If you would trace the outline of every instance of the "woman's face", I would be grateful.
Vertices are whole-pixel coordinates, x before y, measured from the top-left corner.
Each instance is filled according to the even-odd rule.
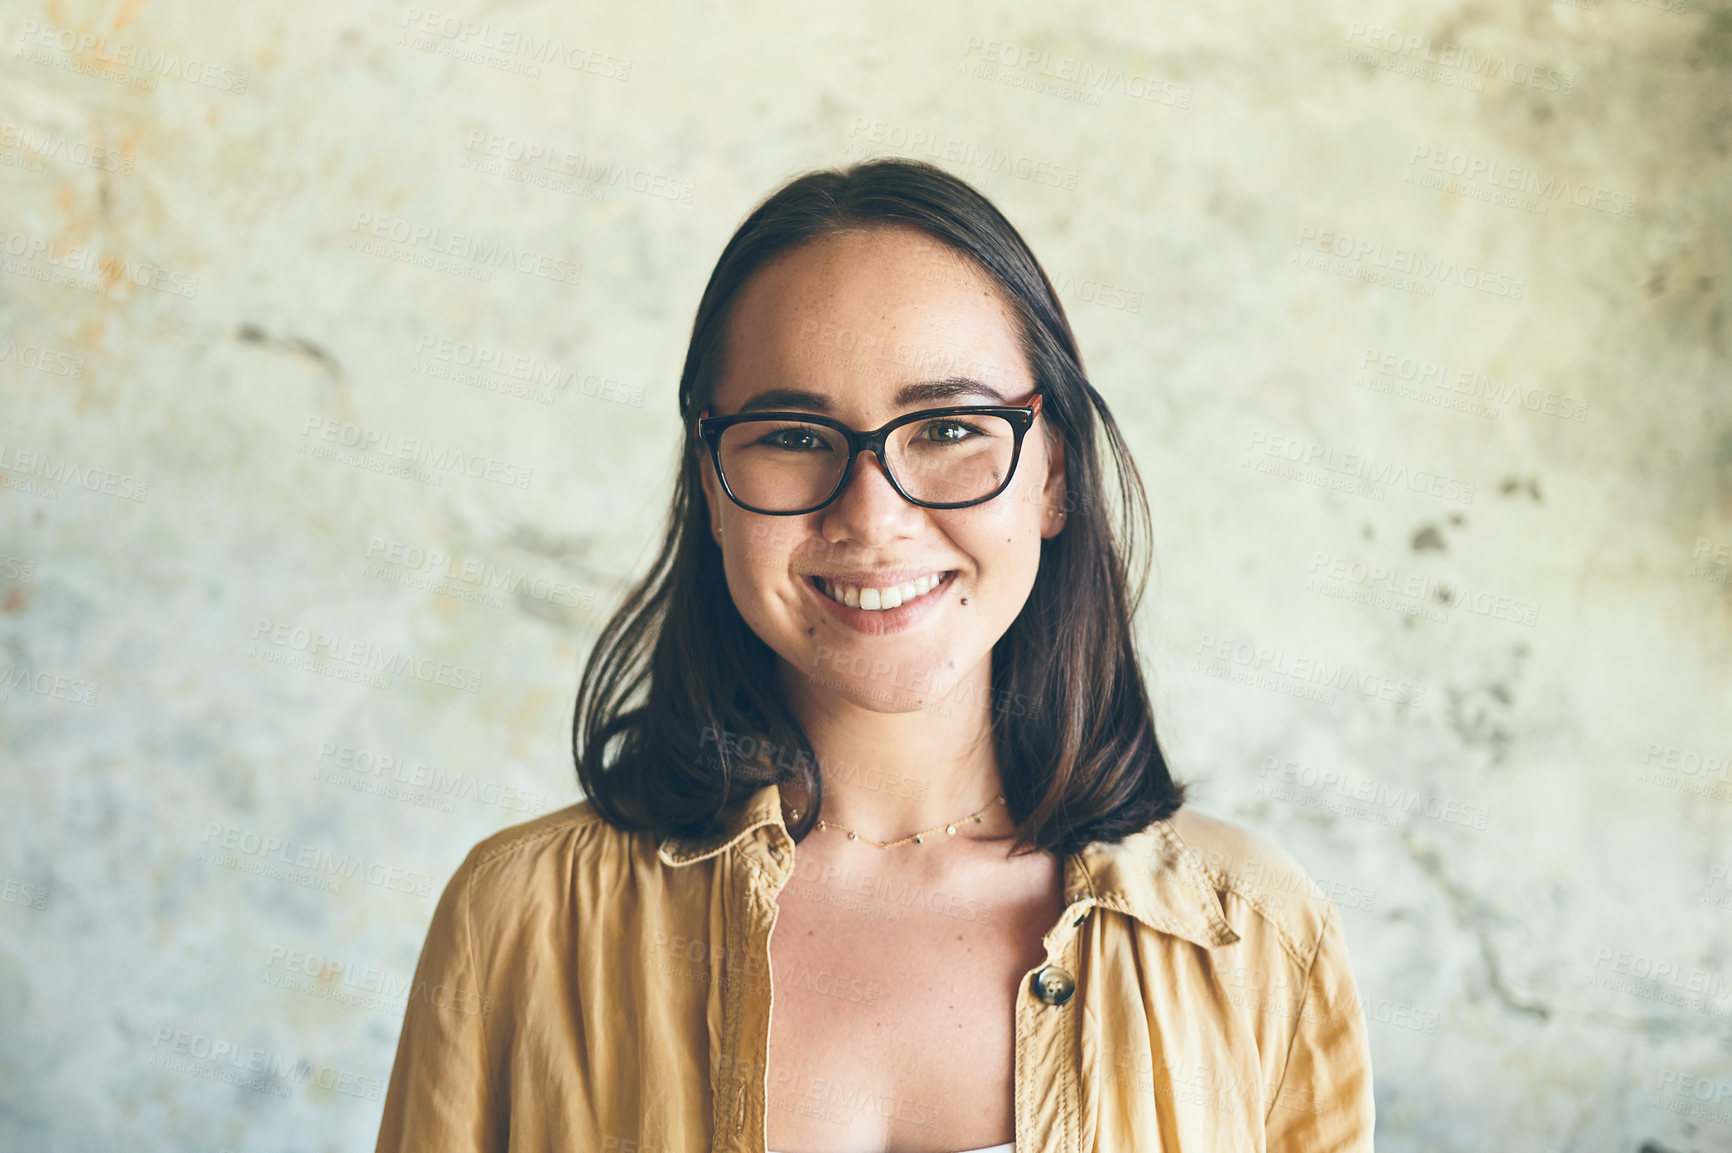
[[[843,493],[817,513],[772,517],[746,511],[722,493],[707,451],[699,452],[711,526],[723,553],[728,590],[746,622],[804,682],[794,692],[836,696],[877,712],[902,712],[937,705],[956,683],[989,684],[991,649],[1021,610],[1036,578],[1041,540],[1063,526],[1063,445],[1048,443],[1046,420],[1038,417],[1026,436],[1010,487],[989,501],[965,509],[935,510],[909,504],[891,487],[875,454],[862,453]],[[754,275],[735,299],[727,336],[724,370],[708,412],[728,416],[747,406],[827,414],[857,430],[871,430],[906,412],[952,405],[1028,405],[1035,389],[1011,313],[991,280],[955,251],[911,228],[882,228],[832,235],[781,255]],[[825,592],[850,600],[853,586],[862,606],[905,598],[898,608],[849,607]]]

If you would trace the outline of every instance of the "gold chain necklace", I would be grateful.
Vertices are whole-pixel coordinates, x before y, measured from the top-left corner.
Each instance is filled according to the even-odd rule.
[[[897,840],[885,842],[877,841],[859,834],[846,826],[819,818],[817,824],[820,829],[835,829],[845,832],[849,840],[858,840],[882,849],[910,842],[923,844],[924,838],[942,830],[947,836],[955,836],[959,825],[971,822],[978,823],[983,820],[982,814],[993,805],[1004,801],[1005,797],[1001,794],[974,813],[957,821],[939,825]],[[792,814],[797,818],[798,810]]]

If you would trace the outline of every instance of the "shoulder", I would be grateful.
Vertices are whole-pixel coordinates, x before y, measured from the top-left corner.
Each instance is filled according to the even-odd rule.
[[[457,874],[478,904],[490,897],[531,897],[539,892],[566,891],[574,877],[593,876],[616,864],[628,868],[649,842],[646,835],[629,833],[610,825],[586,799],[535,819],[502,829],[473,845]]]
[[[652,834],[627,832],[610,824],[585,800],[492,834],[473,845],[447,885],[428,938],[464,960],[487,985],[489,996],[503,997],[504,984],[526,973],[558,971],[548,958],[571,948],[576,939],[602,940],[624,916],[653,896],[660,868]]]
[[[1152,827],[1177,844],[1181,853],[1194,858],[1204,880],[1214,891],[1228,922],[1242,938],[1271,931],[1285,953],[1300,967],[1309,967],[1330,924],[1339,916],[1328,894],[1291,854],[1260,834],[1187,805]]]
[[[466,864],[478,868],[492,863],[535,856],[546,851],[549,846],[569,843],[574,835],[594,830],[596,826],[611,829],[586,799],[520,824],[507,827],[479,841],[471,850]]]

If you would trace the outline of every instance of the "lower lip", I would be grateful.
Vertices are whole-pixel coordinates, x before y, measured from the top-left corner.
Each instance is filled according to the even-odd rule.
[[[802,583],[808,591],[839,622],[860,633],[874,636],[895,633],[911,627],[941,602],[956,574],[952,572],[945,574],[939,585],[926,593],[894,609],[884,610],[867,610],[848,606],[834,600],[817,587],[814,578],[803,578]]]

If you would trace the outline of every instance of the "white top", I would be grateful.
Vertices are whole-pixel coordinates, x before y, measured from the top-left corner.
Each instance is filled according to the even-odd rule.
[[[961,1153],[1015,1153],[1013,1142],[973,1150],[961,1151]],[[774,1151],[768,1151],[768,1153],[774,1153]]]

